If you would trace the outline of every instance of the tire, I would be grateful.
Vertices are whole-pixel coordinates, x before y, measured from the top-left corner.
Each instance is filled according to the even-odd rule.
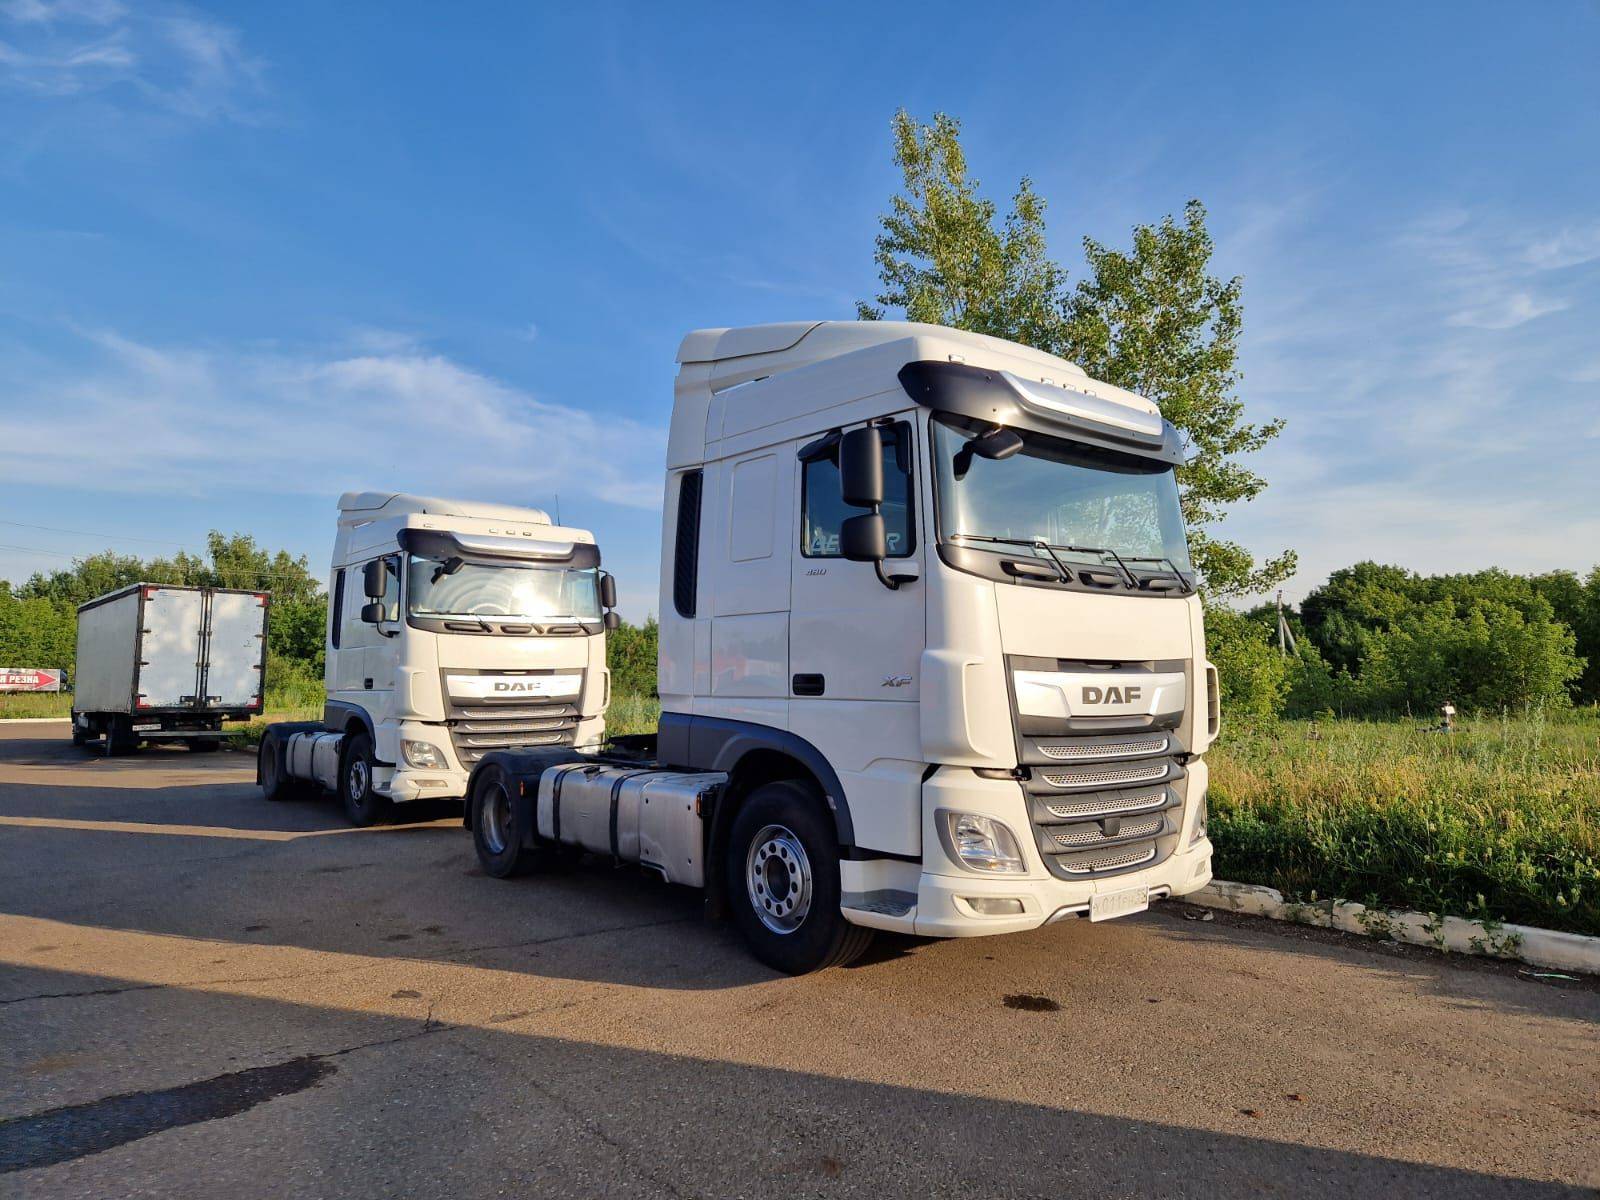
[[[351,824],[360,828],[385,823],[392,817],[393,802],[372,790],[372,777],[374,763],[371,738],[363,729],[345,735],[340,762],[339,799]]]
[[[733,819],[725,865],[727,894],[735,923],[755,957],[778,971],[796,976],[855,961],[869,945],[874,931],[848,923],[840,911],[839,849],[834,828],[815,789],[800,781],[779,781],[756,788]]]
[[[76,719],[76,715],[74,715],[71,731],[71,738],[73,746],[85,746],[90,740],[90,735],[88,730],[78,724]]]
[[[527,873],[536,866],[535,854],[523,845],[523,833],[518,824],[514,790],[516,786],[501,766],[491,764],[479,772],[468,802],[472,807],[471,824],[477,857],[485,872],[495,878],[506,879]]]
[[[113,715],[109,720],[105,733],[105,755],[110,756],[126,756],[135,753],[139,745],[139,740],[132,729],[130,719],[120,715]]]
[[[281,769],[278,738],[264,737],[258,748],[258,773],[264,798],[269,801],[284,801],[296,798],[300,793],[299,782],[283,773]]]

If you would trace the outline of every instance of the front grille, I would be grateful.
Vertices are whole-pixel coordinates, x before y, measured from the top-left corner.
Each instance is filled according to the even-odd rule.
[[[1120,841],[1127,838],[1155,836],[1166,823],[1161,813],[1149,817],[1123,823],[1115,836],[1108,836],[1097,823],[1074,825],[1051,831],[1051,837],[1059,845],[1067,849],[1079,849],[1110,841]]]
[[[1166,752],[1169,746],[1169,738],[1162,737],[1113,742],[1055,743],[1038,745],[1038,752],[1050,760],[1075,762],[1147,756]]]
[[[1094,875],[1145,864],[1154,859],[1159,851],[1157,845],[1152,841],[1141,846],[1137,845],[1121,851],[1098,857],[1059,860],[1063,870],[1072,875]]]
[[[579,710],[572,704],[531,705],[515,702],[497,705],[478,702],[468,706],[451,706],[447,723],[457,758],[463,766],[469,769],[491,751],[532,747],[571,745],[575,741]]]
[[[1165,790],[1156,792],[1132,795],[1097,796],[1071,801],[1047,803],[1044,807],[1051,816],[1063,820],[1074,820],[1135,813],[1154,808],[1164,808],[1170,800]]]
[[[1094,788],[1127,786],[1165,778],[1168,772],[1167,761],[1163,759],[1155,762],[1144,762],[1120,766],[1104,766],[1091,769],[1069,772],[1044,771],[1040,773],[1043,779],[1053,787],[1064,788]]]

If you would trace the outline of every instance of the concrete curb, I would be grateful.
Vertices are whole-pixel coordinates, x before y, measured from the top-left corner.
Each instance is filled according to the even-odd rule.
[[[71,716],[62,716],[60,717],[36,718],[0,718],[0,725],[22,724],[71,723]]]
[[[1425,913],[1376,909],[1354,902],[1334,900],[1311,902],[1286,901],[1279,891],[1267,887],[1217,880],[1182,899],[1210,907],[1381,938],[1458,953],[1514,960],[1545,968],[1600,974],[1600,938],[1513,924],[1495,925],[1454,917],[1436,917]]]

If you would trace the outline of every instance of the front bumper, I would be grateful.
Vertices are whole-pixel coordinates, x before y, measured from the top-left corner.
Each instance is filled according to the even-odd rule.
[[[462,763],[448,725],[406,722],[397,725],[380,727],[379,757],[396,765],[374,767],[373,790],[395,802],[466,797],[471,770]],[[445,766],[433,768],[414,768],[404,764],[402,745],[404,739],[431,743],[445,760]],[[598,749],[604,737],[603,716],[577,720],[574,739],[579,749]]]
[[[842,863],[846,919],[863,925],[926,936],[963,937],[1023,931],[1072,916],[1086,915],[1092,897],[1143,886],[1149,888],[1151,900],[1186,895],[1204,887],[1212,879],[1212,844],[1206,836],[1193,840],[1194,825],[1209,778],[1205,762],[1190,759],[1182,785],[1183,803],[1174,851],[1150,866],[1082,880],[1063,879],[1048,869],[1031,832],[1026,797],[1016,780],[985,778],[963,768],[943,767],[923,784],[924,857],[921,866],[884,860]],[[1017,839],[1027,869],[1020,875],[987,875],[958,865],[947,853],[935,825],[941,810],[981,814],[1007,825]],[[982,898],[1019,901],[1022,911],[995,916],[977,912],[969,901]]]

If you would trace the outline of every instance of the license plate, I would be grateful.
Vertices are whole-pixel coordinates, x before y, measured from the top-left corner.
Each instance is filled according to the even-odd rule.
[[[142,732],[159,731],[162,726],[158,723],[152,723],[148,724],[133,724],[130,728],[135,732]]]
[[[1141,886],[1093,896],[1090,901],[1090,921],[1101,921],[1147,910],[1149,904],[1149,886]]]

